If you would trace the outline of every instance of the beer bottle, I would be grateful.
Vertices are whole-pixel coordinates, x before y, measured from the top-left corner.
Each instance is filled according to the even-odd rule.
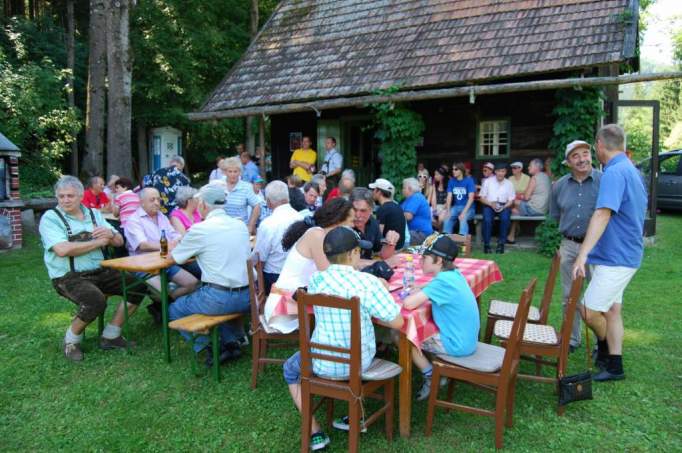
[[[165,230],[161,230],[160,245],[160,256],[164,258],[167,256],[168,252],[168,239],[167,241]]]

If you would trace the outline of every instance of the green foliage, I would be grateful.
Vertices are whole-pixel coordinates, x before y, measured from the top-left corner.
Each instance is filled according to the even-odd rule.
[[[552,170],[555,175],[561,175],[567,172],[567,168],[560,163],[564,160],[565,146],[575,140],[583,140],[590,142],[594,138],[599,121],[604,115],[603,105],[604,95],[600,88],[575,88],[558,90],[555,96],[557,103],[552,113],[556,118],[553,127],[553,136],[548,146],[555,154],[552,165]]]
[[[411,110],[405,104],[399,103],[387,102],[369,105],[374,114],[374,123],[376,127],[375,138],[381,142],[379,152],[382,158],[382,177],[392,182],[396,188],[402,187],[403,178],[414,177],[416,165],[416,147],[422,136],[425,126],[421,115]],[[397,92],[398,88],[394,87],[379,92],[376,94],[389,94]]]
[[[560,247],[562,236],[558,228],[558,224],[553,218],[548,218],[538,226],[535,231],[535,239],[538,245],[538,253],[548,257],[552,257]]]

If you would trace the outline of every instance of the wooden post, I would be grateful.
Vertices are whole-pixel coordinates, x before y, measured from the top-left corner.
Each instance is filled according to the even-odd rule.
[[[266,179],[266,169],[265,136],[265,124],[264,115],[260,115],[259,118],[259,162],[260,174],[263,179]]]

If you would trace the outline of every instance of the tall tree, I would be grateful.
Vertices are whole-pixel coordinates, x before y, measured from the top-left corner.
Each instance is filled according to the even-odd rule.
[[[104,164],[103,160],[105,121],[107,56],[106,33],[106,20],[104,0],[90,0],[89,49],[86,118],[86,140],[85,155],[83,161],[83,172],[87,175],[103,175]]]
[[[67,26],[66,35],[67,61],[67,68],[69,71],[67,78],[67,98],[69,107],[73,109],[75,106],[74,79],[75,75],[75,28],[74,5],[74,0],[66,0],[66,22]],[[71,174],[78,175],[78,166],[79,162],[78,153],[78,145],[75,139],[71,144]]]
[[[131,118],[132,111],[131,92],[132,84],[132,62],[130,56],[129,27],[129,19],[131,0],[110,0],[107,10],[107,50],[108,86],[107,151],[107,169],[109,174],[124,175],[128,176],[132,175]]]

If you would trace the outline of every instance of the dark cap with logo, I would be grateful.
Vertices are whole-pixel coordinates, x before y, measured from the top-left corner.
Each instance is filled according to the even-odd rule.
[[[326,256],[333,256],[350,251],[357,247],[367,250],[372,250],[372,243],[361,239],[358,233],[349,227],[341,226],[333,229],[326,234],[323,243],[323,249]]]
[[[432,254],[453,262],[459,253],[459,248],[458,244],[446,235],[437,235],[432,238],[427,238],[424,242],[422,252],[422,254]]]

